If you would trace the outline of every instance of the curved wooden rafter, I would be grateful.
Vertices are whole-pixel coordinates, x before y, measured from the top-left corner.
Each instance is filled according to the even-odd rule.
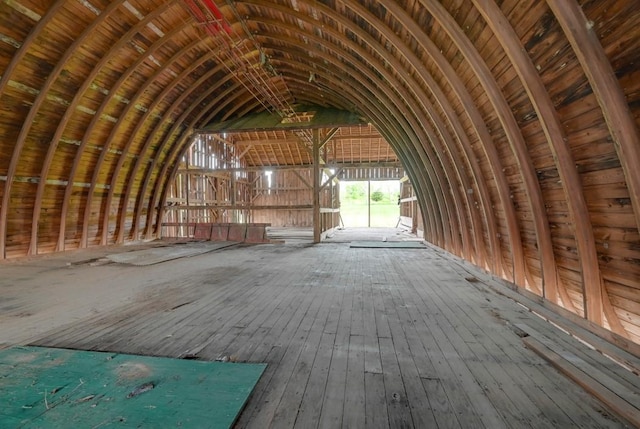
[[[449,183],[456,183],[455,176],[464,190],[460,193],[454,193],[456,205],[465,207],[473,225],[472,230],[474,244],[472,246],[468,226],[463,226],[462,236],[466,257],[471,260],[478,258],[475,262],[482,267],[487,258],[482,239],[482,222],[477,212],[473,209],[474,205],[470,194],[465,191],[470,188],[467,176],[457,167],[463,164],[455,151],[449,150],[453,143],[453,138],[448,132],[443,122],[437,113],[433,105],[419,96],[413,88],[417,87],[420,83],[413,79],[413,73],[397,73],[404,82],[405,91],[412,94],[413,99],[410,103],[420,106],[427,117],[430,118],[436,128],[424,129],[428,137],[427,141],[433,144],[440,143],[440,151],[435,148],[427,155],[432,159],[439,159]],[[393,43],[397,42],[397,35],[384,26],[376,26],[375,17],[364,8],[359,8],[357,12],[379,31],[388,40]],[[420,73],[425,68],[414,55],[404,52],[410,66],[414,67],[426,81],[427,87],[440,89],[428,73]],[[359,55],[372,61],[365,50],[355,45],[350,48],[356,50]],[[322,44],[317,36],[306,32],[305,37],[317,44]],[[392,58],[393,69],[397,71],[402,70],[402,66],[396,59]],[[447,157],[456,159],[456,161],[445,166],[445,159],[440,156],[441,151]],[[465,215],[459,214],[459,224],[466,225]],[[467,204],[462,204],[460,194],[464,196]],[[483,205],[484,214],[488,213],[488,207]],[[496,248],[495,239],[491,242],[492,248]],[[325,27],[322,31],[331,31]],[[300,21],[301,17],[295,17]],[[436,137],[436,132],[440,137]],[[498,256],[494,254],[494,259]]]
[[[640,131],[629,108],[628,103],[617,79],[615,73],[593,28],[593,23],[588,20],[583,11],[575,0],[569,0],[565,2],[546,1],[558,22],[562,28],[596,96],[614,143],[626,180],[638,229],[640,232],[640,175],[637,170],[640,163]]]
[[[153,83],[154,79],[149,79],[147,83],[137,92],[121,114],[118,120],[114,125],[106,141],[105,150],[102,151],[96,165],[87,198],[83,223],[82,241],[86,247],[88,236],[88,231],[90,215],[95,184],[104,162],[110,142],[114,141],[117,131],[124,124],[129,113],[137,103],[138,99],[144,95],[144,90]],[[210,59],[204,56],[191,64],[176,77],[175,81],[179,83]],[[171,64],[178,61],[184,55],[188,54],[191,51],[183,49],[179,55],[172,57],[173,62],[167,64]],[[163,70],[158,70],[153,77],[159,76]],[[194,47],[200,44],[200,42],[193,45]]]
[[[86,77],[82,86],[77,90],[73,99],[65,111],[57,127],[50,144],[42,167],[35,200],[32,218],[32,225],[31,242],[29,254],[37,253],[38,239],[38,227],[43,197],[49,170],[53,161],[60,139],[69,121],[76,112],[77,107],[92,83],[104,66],[120,49],[128,44],[132,36],[140,31],[149,22],[143,20],[135,26],[110,49],[93,68],[92,72]],[[89,39],[96,28],[112,15],[121,5],[122,1],[112,2],[85,30],[81,36],[77,38],[64,54],[54,70],[49,76],[44,86],[48,90],[42,92],[31,108],[35,110],[34,117],[41,107],[49,88],[53,85],[77,49]],[[165,11],[164,7],[157,9],[149,16],[149,20]],[[25,131],[25,139],[30,129],[28,127]],[[72,182],[68,185],[73,186]]]
[[[124,225],[126,221],[126,211],[127,203],[131,194],[135,176],[145,159],[144,155],[160,131],[161,127],[168,122],[176,109],[186,100],[212,77],[224,69],[223,65],[218,65],[202,75],[191,85],[192,91],[185,91],[172,103],[172,107],[167,108],[160,119],[156,121],[156,125],[148,133],[135,164],[131,171],[130,176],[131,180],[128,181],[122,201],[122,209],[117,227],[118,232],[116,242],[121,243],[124,238]],[[129,141],[128,145],[130,144],[134,141],[142,126],[156,108],[177,86],[181,81],[175,78],[172,85],[167,85],[160,95],[158,95],[145,113],[132,133],[132,137]],[[107,199],[107,206],[110,207],[115,189],[115,183],[112,184]],[[121,158],[116,167],[114,177],[117,177],[125,159]],[[108,225],[108,219],[105,218],[104,222],[103,237],[103,241],[106,240],[106,229]],[[227,75],[216,83],[220,86],[232,77]],[[175,121],[174,126],[179,126],[181,122]],[[153,163],[157,162],[157,156],[153,158]],[[199,103],[192,103],[196,106]],[[130,149],[127,145],[126,150]],[[157,153],[161,153],[160,149]]]
[[[360,82],[359,80],[356,80],[352,83],[357,84],[361,83]],[[161,176],[164,174],[162,173],[159,175]],[[370,77],[373,77],[373,75],[370,75]],[[371,104],[371,101],[369,101],[369,104]]]
[[[373,75],[371,75],[369,76],[373,78]]]
[[[146,50],[145,55],[141,55],[118,79],[113,86],[114,89],[105,97],[88,125],[76,153],[74,161],[69,174],[69,180],[65,191],[61,213],[61,218],[57,249],[64,250],[65,244],[66,220],[76,173],[89,142],[93,131],[101,119],[103,114],[111,102],[115,99],[117,92],[116,88],[120,88],[143,63],[166,43],[172,39],[172,36],[183,30],[180,27],[172,31],[156,42]],[[199,45],[201,41],[194,41],[181,51],[168,60],[166,63],[168,67],[175,62],[182,56]],[[90,187],[89,194],[92,194],[100,169],[96,168],[93,179]],[[84,227],[80,243],[80,247],[87,247],[86,230]],[[101,165],[104,158],[108,152],[106,145],[96,165]],[[88,226],[89,219],[86,216],[82,224]],[[134,100],[128,104],[134,106],[138,103]],[[126,117],[126,114],[122,114],[121,118]]]
[[[255,5],[279,12],[293,17],[302,21],[308,21],[310,17],[280,5],[267,3],[259,1],[243,1],[238,4],[246,4]],[[379,47],[378,42],[367,33],[358,28],[353,28],[352,31],[372,48],[376,51],[383,57],[384,51]],[[333,33],[337,40],[340,40],[360,55],[364,54],[369,58],[373,58],[370,54],[356,44],[344,38],[341,33]],[[445,248],[449,247],[448,241],[453,239],[453,234],[450,233],[449,224],[445,221],[441,226],[444,232],[441,236],[443,241],[437,242]],[[344,17],[340,15],[332,17],[338,22],[348,27],[350,22]],[[328,12],[325,6],[318,4],[314,4],[315,8],[320,11]],[[401,68],[403,67],[392,57],[387,59]],[[443,205],[449,213],[453,213],[450,207]],[[330,33],[334,31],[327,26],[324,30]],[[384,70],[384,64],[380,64],[377,68],[380,70]],[[376,64],[377,60],[371,60]],[[420,129],[419,124],[416,129]],[[455,245],[459,248],[459,243]],[[424,135],[422,139],[426,140]],[[450,215],[445,218],[451,218]]]
[[[563,2],[546,1],[564,32],[596,96],[614,143],[625,176],[636,221],[640,232],[640,175],[637,170],[640,163],[640,134],[614,72],[592,27],[582,10],[575,0]],[[610,303],[608,295],[599,273],[589,272],[583,273],[585,293],[585,306],[589,320],[602,324],[596,317],[596,313],[604,311],[612,330],[626,336],[626,332]],[[583,229],[577,228],[576,232],[583,242],[593,242],[593,246],[588,249],[591,260],[597,263],[598,259],[592,228]]]
[[[161,189],[163,190],[160,196],[159,196],[160,201],[164,201],[166,193],[168,186],[166,186],[169,182],[175,175],[177,170],[178,165],[177,160],[181,159],[181,155],[187,150],[188,145],[183,147],[175,152],[179,154],[175,158],[175,163],[173,166],[171,174],[167,175],[167,167],[171,165],[171,163],[166,163],[159,177],[167,177],[167,181],[164,186],[158,187],[156,189],[156,196],[158,190]],[[157,214],[157,219],[156,224],[159,224],[161,221],[163,211],[161,206]],[[348,93],[353,90],[351,85],[346,87],[342,87],[343,92],[340,94]],[[390,136],[386,133],[389,141],[396,141],[399,137]],[[380,132],[384,133],[384,126],[383,124],[387,121],[381,120],[376,121],[381,124],[382,131]],[[365,100],[361,98],[362,106],[366,106],[371,105]],[[371,112],[368,116],[373,118],[377,118],[377,114]],[[361,93],[356,92],[354,96],[357,97],[361,97]],[[430,195],[423,201],[432,201]],[[154,197],[153,201],[157,201],[158,197]],[[354,81],[356,85],[360,83],[359,81]],[[420,183],[420,180],[416,180],[415,184],[416,183]],[[179,140],[184,142],[184,137]]]
[[[162,171],[159,176],[164,176],[166,172],[166,169]],[[360,81],[357,80],[353,82],[356,84],[360,84]],[[157,201],[157,197],[154,197],[153,200],[156,201]],[[161,216],[159,212],[158,216],[159,216],[158,221],[159,223],[160,216]],[[371,103],[370,101],[367,103],[372,104],[376,104],[375,102]],[[203,110],[207,110],[206,108]],[[162,201],[164,198],[163,196]],[[219,108],[222,109],[222,107]],[[213,104],[215,104],[214,102]],[[166,166],[164,167],[166,168]],[[205,122],[206,124],[206,121]]]
[[[427,161],[426,165],[431,179],[431,183],[439,183],[441,187],[442,184],[439,178],[440,174],[436,171],[433,168],[431,159],[435,159],[436,156],[428,145],[419,144],[426,150]],[[434,188],[430,185],[430,192],[427,192],[427,195],[435,195],[439,202],[432,203],[432,208],[427,211],[428,212],[442,210],[442,202],[438,198],[438,191],[443,188]],[[399,146],[397,142],[406,142],[409,137],[404,137],[389,138],[387,140],[394,148],[394,150]],[[325,68],[321,63],[315,63],[314,66],[319,70],[323,70],[322,75],[337,78],[339,77],[335,75],[332,76],[332,71]],[[399,102],[398,99],[390,98],[388,97],[392,97],[388,92],[384,92],[386,96],[385,100],[389,100],[384,103],[387,106],[398,106],[392,103]],[[363,100],[355,95],[352,95],[355,99],[359,99],[361,103],[372,104],[372,102],[368,100]],[[375,79],[381,82],[375,75],[369,73],[366,76],[370,79]],[[329,61],[321,53],[316,56],[324,61]],[[443,218],[442,213],[438,218],[437,224],[441,224]],[[407,170],[411,170],[412,167],[411,162],[407,161]],[[447,218],[451,221],[453,216],[452,212],[448,212]],[[413,160],[416,156],[415,152],[412,156],[407,157],[408,160]],[[381,98],[379,94],[377,94],[371,98],[377,99]],[[450,197],[445,194],[444,197],[447,201]],[[357,80],[351,84],[354,85],[360,80]],[[446,229],[445,229],[439,234],[446,233]],[[408,117],[407,113],[403,113],[404,117]],[[342,80],[350,78],[348,77],[342,77]],[[448,174],[443,172],[442,174],[446,177]],[[343,89],[343,91],[348,91],[349,86],[347,89]],[[418,126],[417,130],[421,129],[422,127]],[[448,240],[445,239],[444,243],[446,244]],[[452,197],[456,200],[456,195]],[[364,87],[360,91],[364,91]],[[411,126],[417,126],[417,124],[415,124]],[[391,107],[387,107],[388,110]],[[433,158],[428,158],[432,156]],[[453,194],[453,189],[451,193]]]
[[[447,33],[467,62],[482,86],[499,120],[516,158],[524,184],[526,197],[531,210],[536,210],[537,207],[545,207],[538,181],[530,159],[528,155],[526,145],[514,117],[491,72],[471,41],[466,36],[445,8],[438,3],[421,1],[421,3]],[[524,256],[520,245],[519,251],[514,256],[514,263],[522,265],[518,269],[522,270],[515,280],[515,284],[524,284]],[[536,234],[539,238],[541,234],[542,220],[536,216]],[[553,250],[548,248],[538,250],[543,253]]]
[[[486,125],[466,88],[442,53],[430,39],[420,36],[422,30],[409,18],[405,11],[399,8],[394,4],[389,4],[389,11],[397,16],[399,20],[406,23],[406,27],[421,44],[431,58],[439,68],[442,76],[454,91],[460,101],[466,108],[466,112],[474,126],[474,131],[483,144],[484,155],[489,160],[493,176],[497,182],[500,200],[507,214],[507,223],[509,232],[511,248],[521,247],[520,238],[515,212],[511,201],[509,188],[501,172],[502,168],[498,153],[487,129]],[[463,148],[471,164],[477,182],[484,183],[475,155],[471,152],[469,138],[458,121],[452,118],[451,122],[458,133],[459,137],[463,139]],[[497,235],[495,218],[491,217],[492,221],[489,225],[489,237],[493,242],[493,247],[499,250],[499,245],[496,239]],[[481,190],[482,199],[490,200],[485,185]],[[499,263],[496,267],[496,271],[501,272],[501,255],[497,253],[497,259]],[[425,79],[430,73],[422,68],[421,74]],[[407,53],[414,63],[420,64],[419,60]],[[446,110],[451,111],[451,115],[456,115],[449,106]],[[437,85],[429,86],[433,90],[440,87]],[[439,99],[444,104],[446,97]],[[436,83],[429,79],[428,84]],[[487,211],[492,214],[492,209]]]
[[[174,80],[174,84],[166,87],[161,94],[157,96],[144,114],[132,133],[132,137],[126,145],[122,155],[118,161],[113,178],[106,201],[107,207],[110,207],[115,185],[114,181],[118,176],[125,160],[125,154],[127,154],[134,140],[133,136],[135,136],[157,105],[169,94],[174,90],[179,83],[208,60],[208,58],[204,56],[197,61],[193,63],[186,69],[181,72]],[[146,88],[154,82],[151,78],[137,93],[136,97],[127,106],[121,115],[119,121],[115,124],[107,141],[107,146],[115,138],[120,127],[125,123],[124,119],[132,108],[135,106],[137,99],[145,93]],[[108,218],[103,220],[102,243],[107,243]],[[202,82],[220,71],[222,67],[218,67],[209,72],[198,80]],[[161,74],[163,70],[158,70],[156,74]],[[100,170],[100,164],[99,162],[96,170]],[[179,97],[184,100],[184,94]],[[86,207],[90,207],[89,202]],[[92,194],[88,195],[91,199]]]
[[[217,105],[220,110],[227,104],[231,105],[235,101],[234,99],[245,93],[238,91],[227,91],[233,95],[226,98],[227,92],[225,92],[209,102],[204,108],[200,108],[200,104],[211,94],[211,90],[203,92],[197,100],[191,105],[192,107],[184,110],[180,116],[174,121],[174,125],[159,148],[159,152],[163,151],[165,146],[169,146],[169,151],[165,157],[159,172],[156,176],[159,181],[165,178],[165,183],[161,186],[154,186],[152,195],[149,200],[146,223],[146,237],[151,235],[150,229],[153,223],[151,220],[155,207],[156,219],[155,225],[160,225],[163,212],[163,204],[166,198],[166,193],[169,187],[168,185],[174,176],[169,170],[177,169],[182,155],[189,147],[183,147],[187,135],[191,133],[196,126],[195,121],[192,121],[182,127],[182,133],[174,139],[174,135],[178,132],[177,124],[184,124],[197,105],[203,113],[210,110],[212,106]],[[241,83],[237,83],[236,89],[240,87]],[[144,190],[140,194],[142,195],[146,194]],[[150,175],[153,169],[149,169]],[[172,140],[176,143],[170,144]]]
[[[26,38],[3,73],[0,79],[0,96],[4,93],[5,89],[17,67],[26,55],[34,42],[41,34],[43,30],[55,17],[64,4],[66,0],[57,0],[48,10],[46,15],[42,17]],[[12,154],[8,169],[0,207],[0,259],[6,258],[6,245],[7,233],[8,211],[10,200],[11,190],[18,164],[18,161],[24,145],[26,135],[23,127],[17,141],[23,143],[15,145]],[[31,110],[29,116],[25,119],[24,124],[30,125],[33,121],[36,112]],[[41,91],[41,93],[46,95],[46,91]]]
[[[266,6],[267,7],[292,16],[299,21],[305,21],[310,18],[303,14],[285,8],[281,6],[271,5]],[[358,29],[352,30],[365,40],[372,48],[377,50],[382,56],[383,52],[376,47],[377,43],[375,40],[371,39],[369,35]],[[424,68],[419,66],[420,62],[413,53],[403,49],[404,54],[408,58],[408,62],[419,69]],[[397,42],[397,37],[385,28],[378,28],[391,42]],[[356,11],[361,15],[371,21],[375,21],[375,17],[371,16],[364,8],[360,8]],[[356,45],[351,47],[360,55],[367,58],[368,54],[364,49],[360,48]],[[393,58],[388,59],[397,71],[402,69],[402,65]],[[326,27],[322,30],[334,35],[338,39],[340,39],[340,34],[332,31],[331,28]],[[318,39],[312,34],[306,33],[305,37],[318,43]],[[415,102],[424,106],[423,101],[417,96]],[[343,19],[338,19],[339,22],[346,26],[349,23]],[[405,90],[411,91],[412,85],[410,82]],[[495,249],[495,234],[489,234],[493,239]],[[443,144],[448,148],[450,141]],[[433,141],[433,135],[428,139]],[[436,116],[432,113],[429,113],[430,116]],[[318,8],[318,4],[313,6]],[[430,80],[429,84],[434,82]],[[455,184],[455,181],[450,182]],[[467,236],[466,241],[469,241]],[[428,111],[430,109],[424,108]],[[263,22],[268,23],[268,21]]]
[[[507,19],[493,1],[481,0],[473,0],[474,4],[492,30],[514,67],[523,85],[536,112],[550,148],[554,154],[555,163],[561,178],[567,202],[576,194],[582,194],[582,189],[572,156],[566,144],[566,138],[556,111],[545,87],[535,67],[527,55],[512,26],[508,24]],[[573,312],[578,313],[567,293],[565,286],[561,284],[553,248],[549,223],[546,216],[535,216],[538,247],[545,250],[539,252],[543,277],[543,285],[544,297],[552,302],[557,303],[559,297],[566,308]],[[582,205],[575,204],[569,204],[570,209],[581,211],[587,214],[586,205],[582,199]]]
[[[202,92],[197,102],[191,103],[194,107],[199,106],[201,100],[209,96],[212,92],[216,91],[218,87],[213,87],[206,91],[199,91],[200,89],[208,79],[216,74],[222,69],[223,65],[218,66],[204,74],[191,86],[195,90],[191,92],[185,92],[174,102],[172,107],[167,110],[162,119],[158,121],[152,132],[149,135],[142,149],[141,154],[147,150],[154,137],[160,130],[162,124],[167,121],[183,102],[193,93]],[[147,186],[148,186],[152,172],[159,161],[158,156],[155,156],[152,161],[147,171],[140,190],[134,214],[134,224],[132,228],[133,237],[136,238],[138,230],[138,221],[135,215],[141,213]],[[172,127],[166,133],[165,143],[171,141],[171,137],[177,128],[181,127],[182,121],[177,120]],[[131,194],[134,180],[130,180],[123,199],[123,207],[126,207],[126,202],[129,198]],[[125,216],[121,215],[118,241],[121,242],[124,236],[124,226]],[[226,75],[225,77],[217,82],[218,86],[222,86],[234,77],[230,75]],[[141,165],[137,161],[130,176],[134,177]],[[163,152],[162,147],[156,152],[159,154]],[[123,209],[123,215],[127,211]],[[179,81],[173,83],[177,85]],[[190,112],[189,109],[184,112]]]

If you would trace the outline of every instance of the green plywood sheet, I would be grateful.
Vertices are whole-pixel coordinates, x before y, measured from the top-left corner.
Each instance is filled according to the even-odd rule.
[[[307,122],[301,122],[283,123],[281,116],[275,113],[266,112],[262,112],[245,116],[244,117],[220,123],[213,123],[206,126],[202,131],[211,132],[236,132],[266,130],[293,129],[320,128],[325,127],[348,126],[361,125],[367,123],[362,117],[355,113],[347,111],[317,106],[298,106],[295,112],[313,112],[313,116],[311,120]]]
[[[141,428],[227,428],[232,425],[265,368],[266,364],[247,364],[188,360],[36,347],[15,347],[0,351],[0,428],[91,428],[96,427]]]
[[[350,248],[391,248],[414,249],[422,249],[426,248],[423,242],[419,241],[358,241],[354,241],[350,243]]]

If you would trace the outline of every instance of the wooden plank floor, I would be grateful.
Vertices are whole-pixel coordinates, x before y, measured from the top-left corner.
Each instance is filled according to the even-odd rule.
[[[348,242],[319,244],[240,246],[148,267],[81,264],[58,266],[54,263],[31,279],[17,276],[13,286],[46,280],[59,271],[76,281],[78,290],[112,288],[111,304],[103,308],[89,298],[69,302],[71,317],[39,331],[35,337],[21,338],[17,326],[39,316],[27,295],[16,300],[15,314],[28,307],[32,314],[15,320],[4,314],[0,321],[15,336],[1,340],[7,343],[30,343],[45,346],[163,356],[260,362],[269,364],[236,425],[243,428],[361,428],[578,427],[582,428],[625,427],[611,412],[525,347],[511,326],[520,323],[541,331],[549,329],[544,321],[480,283],[464,280],[468,273],[430,249],[349,248]]]

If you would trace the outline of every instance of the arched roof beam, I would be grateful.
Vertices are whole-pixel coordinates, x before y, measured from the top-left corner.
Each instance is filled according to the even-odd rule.
[[[69,178],[63,200],[57,250],[64,250],[65,242],[66,220],[74,183],[76,172],[95,128],[99,123],[103,114],[109,105],[115,98],[121,87],[145,61],[172,39],[172,37],[183,30],[180,28],[176,28],[157,41],[151,46],[119,77],[101,103],[86,129],[84,135],[76,152],[73,164],[69,174]],[[103,160],[107,153],[108,143],[99,156],[89,189],[88,195],[93,194]],[[165,69],[191,50],[203,42],[198,40],[193,42],[177,53],[165,63]],[[137,105],[137,100],[144,91],[139,90],[134,99],[130,101],[118,119],[118,123],[125,119],[131,107]],[[79,246],[83,248],[87,246],[87,232],[89,217],[85,216],[83,220],[83,228]],[[142,88],[146,88],[158,76],[165,70],[161,69],[155,72]],[[201,64],[200,60],[194,64]],[[90,203],[86,206],[90,209]],[[85,215],[89,212],[85,211]]]
[[[457,23],[444,7],[439,3],[420,0],[421,3],[447,33],[460,52],[464,57],[482,86],[504,130],[520,169],[525,187],[527,199],[531,210],[541,214],[537,208],[544,207],[544,201],[538,181],[522,135],[509,106],[488,67],[473,44],[462,31]],[[538,216],[534,216],[537,238],[541,236],[543,229],[542,222]],[[592,276],[584,278],[599,278],[599,269],[596,262],[596,267],[589,266],[585,268]],[[587,258],[587,249],[583,248],[580,256],[582,265],[593,262]],[[578,243],[578,247],[589,247],[587,243]]]
[[[263,5],[260,2],[261,7],[276,9],[281,13],[289,14],[297,19],[306,21],[310,19],[308,16],[277,5]],[[380,51],[376,46],[378,41],[372,39],[369,34],[364,32],[358,28],[353,28],[350,30],[357,34],[371,46],[373,50],[377,50],[380,55],[384,56],[385,52]],[[331,18],[339,22],[346,27],[350,26],[351,22],[342,17],[338,17],[331,15]],[[385,28],[380,28],[380,31],[390,40],[395,41],[395,35]],[[413,53],[407,53],[405,49],[405,56],[408,58],[408,62],[414,64],[418,64],[419,60],[414,59]],[[395,65],[396,69],[401,69],[402,67],[395,58],[386,58],[390,63]],[[369,19],[376,19],[364,9],[362,10],[358,9],[358,13],[369,17]],[[333,32],[334,36],[339,40],[345,40],[341,33]],[[322,32],[330,32],[331,28],[324,27]],[[489,234],[493,239],[495,249],[495,234]],[[307,33],[305,37],[310,38],[315,36]],[[362,55],[363,50],[361,49],[356,51],[361,55]],[[313,8],[318,8],[320,5],[313,4]],[[248,3],[252,2],[244,2]]]
[[[7,233],[8,211],[12,186],[17,168],[19,159],[27,137],[28,133],[37,113],[38,109],[34,109],[33,104],[24,122],[14,147],[7,172],[7,176],[0,205],[0,259],[6,258],[6,243]],[[56,16],[59,11],[65,4],[65,0],[58,0],[48,9],[46,14],[39,21],[29,34],[13,57],[0,79],[0,94],[3,94],[6,87],[17,67],[22,61],[37,38],[41,35],[44,30]],[[34,104],[40,104],[47,94],[47,89],[52,85],[54,80],[46,83],[39,93]],[[32,224],[32,228],[37,228],[37,225]]]
[[[456,176],[458,182],[464,189],[460,194],[466,198],[466,205],[461,202],[459,195],[454,195],[457,206],[465,207],[473,224],[474,239],[475,245],[472,245],[466,226],[462,232],[464,247],[468,253],[464,256],[470,259],[474,259],[473,249],[484,248],[482,234],[482,222],[474,208],[474,204],[470,195],[465,191],[471,187],[466,176],[460,169],[463,162],[455,151],[452,151],[447,143],[453,141],[440,117],[435,111],[435,107],[412,89],[420,84],[408,76],[404,77],[403,73],[398,73],[402,78],[405,84],[404,88],[406,92],[412,94],[413,98],[409,103],[421,106],[423,110],[435,125],[435,130],[421,121],[421,127],[425,129],[429,141],[435,145],[440,143],[440,151],[435,146],[428,156],[439,160],[442,165],[449,182],[456,183],[451,172]],[[330,50],[334,51],[334,55],[338,55],[337,50],[327,46],[328,41],[313,34],[305,33],[305,38]],[[359,45],[353,42],[351,48],[370,63],[375,63],[375,58]],[[261,18],[260,24],[276,25],[282,28],[294,29],[277,21]],[[282,36],[277,38],[277,41],[290,43],[301,50],[305,48],[298,45],[295,40]],[[325,26],[322,30],[336,38],[340,38],[340,33]],[[480,252],[480,261],[475,261],[482,266],[486,261],[486,252]],[[379,72],[385,75],[389,81],[393,78],[383,67],[378,67]],[[398,71],[402,65],[396,60],[387,60]],[[433,79],[428,75],[427,85],[435,85]],[[442,136],[442,140],[436,136],[436,131]],[[269,49],[282,49],[275,45]],[[305,55],[296,55],[295,58],[299,59]],[[450,158],[454,160],[453,164],[447,162]],[[313,56],[323,55],[320,51]],[[439,152],[443,151],[447,155],[443,156]],[[483,210],[488,208],[484,205]]]
[[[483,119],[464,86],[440,51],[430,39],[421,36],[422,31],[408,14],[394,3],[390,3],[386,6],[390,12],[394,13],[412,34],[416,40],[421,42],[424,48],[441,70],[442,75],[452,88],[466,109],[478,137],[484,142],[482,146],[497,184],[501,203],[505,211],[511,249],[521,248],[520,234],[514,209],[509,196],[510,192],[506,182],[500,173],[502,169],[499,156],[490,136]],[[461,141],[466,155],[472,168],[476,182],[484,184],[480,187],[483,200],[490,201],[475,154],[472,153],[466,132],[455,118],[456,114],[446,101],[448,99],[440,92],[436,98],[444,111],[450,113],[449,120]],[[440,90],[438,86],[420,59],[415,56],[396,35],[387,31],[387,37],[391,37],[397,49],[402,52],[405,57],[432,90]],[[502,257],[499,252],[500,246],[497,240],[496,221],[492,210],[488,208],[488,235],[494,254],[495,272],[503,273]],[[359,7],[355,10],[360,14],[363,8]],[[517,258],[516,254],[512,252],[513,257]],[[514,267],[518,267],[515,260]]]
[[[385,96],[387,109],[396,110],[397,118],[403,118],[407,121],[405,126],[409,126],[414,132],[422,130],[418,146],[425,151],[426,158],[422,160],[428,171],[431,183],[437,183],[446,201],[447,218],[451,221],[455,215],[463,235],[469,233],[466,224],[466,219],[462,213],[464,205],[460,200],[460,195],[453,186],[448,187],[446,183],[450,183],[450,172],[444,171],[442,164],[438,163],[439,159],[429,142],[436,138],[432,130],[427,131],[427,124],[418,124],[415,118],[415,112],[401,111],[399,106],[404,105],[408,107],[409,103],[406,99],[402,99],[398,96],[396,91],[391,91],[385,86],[385,82],[381,80],[370,71],[362,67],[358,71],[364,74],[368,79],[377,84],[378,92],[382,92]],[[454,232],[445,228],[444,232],[452,237],[454,246],[452,250],[460,251],[459,240]],[[399,140],[388,141],[397,152],[402,146],[401,142],[407,143],[407,139]],[[313,55],[331,63],[333,56],[318,52]],[[328,76],[330,72],[320,63],[314,63],[314,70],[320,70],[324,68],[323,77]],[[378,71],[388,80],[393,78],[385,69],[379,67]],[[372,99],[383,99],[377,93]],[[298,47],[302,56],[304,52],[302,47]],[[410,168],[420,168],[414,163]],[[468,234],[465,245],[469,246]],[[446,182],[442,181],[443,177],[447,178]],[[437,171],[433,166],[440,167]],[[456,202],[451,201],[452,196]],[[341,64],[335,64],[337,68]],[[278,70],[284,70],[280,66]],[[330,84],[335,84],[333,80]],[[371,104],[370,99],[367,104]],[[448,222],[443,219],[444,223]]]
[[[165,175],[167,165],[165,165],[165,169],[163,173],[160,174],[160,176],[164,176],[164,173]],[[357,85],[361,83],[359,82],[361,81],[357,80],[353,82]],[[158,221],[159,223],[160,219],[161,214],[159,212],[158,214]],[[370,103],[371,101],[374,105],[376,103],[375,100],[370,100]],[[157,197],[154,197],[153,200],[156,201],[157,201]],[[166,188],[164,187],[163,186],[164,191],[162,192],[166,192]],[[162,198],[163,201],[164,197],[164,195]],[[365,88],[363,87],[363,89],[367,89]],[[155,206],[155,203],[154,204]]]
[[[157,137],[162,126],[169,122],[175,110],[179,109],[182,103],[190,97],[193,93],[197,93],[208,80],[224,69],[223,65],[219,64],[205,73],[189,86],[191,91],[185,91],[173,102],[171,107],[166,109],[163,113],[161,119],[157,120],[155,125],[147,135],[134,166],[129,174],[130,180],[128,180],[124,194],[121,200],[121,209],[119,219],[116,226],[117,232],[116,243],[123,243],[128,202],[135,182],[136,175],[143,162],[148,162],[144,155],[152,143]],[[126,152],[154,110],[174,89],[181,81],[174,77],[173,84],[164,88],[161,94],[156,97],[136,126],[127,145]],[[107,198],[107,207],[111,207],[115,191],[116,185],[115,181],[120,174],[125,157],[121,156],[117,164]],[[103,244],[106,244],[107,237],[108,217],[104,217],[103,222]],[[224,78],[217,81],[214,89],[221,86],[233,76],[227,74]],[[161,150],[159,149],[151,162],[156,162]]]
[[[633,115],[610,62],[593,28],[593,23],[588,20],[579,4],[574,0],[561,1],[546,1],[563,30],[586,76],[600,106],[611,136],[622,167],[629,192],[638,229],[640,232],[640,175],[637,170],[640,165],[640,134]]]
[[[588,216],[587,208],[583,196],[583,190],[575,166],[572,154],[566,144],[566,136],[563,131],[559,118],[547,91],[536,69],[514,30],[498,6],[491,0],[473,0],[475,7],[481,14],[503,48],[522,83],[535,110],[546,137],[549,146],[554,156],[554,160],[560,176],[567,201],[575,199],[569,207],[582,212]],[[559,296],[564,306],[573,312],[578,313],[561,282],[554,253],[554,251],[543,251],[539,253],[543,275],[543,285],[544,297],[557,305]],[[553,249],[549,223],[545,216],[535,216],[538,245],[540,249]],[[541,209],[545,206],[537,206]]]
[[[575,0],[559,1],[546,1],[564,32],[588,80],[601,108],[622,167],[638,229],[640,232],[640,175],[637,170],[640,165],[640,135],[633,116],[610,63],[593,29],[593,23],[589,22],[579,4]],[[601,277],[595,277],[596,273],[590,271],[584,272],[584,266],[583,271],[587,318],[601,325],[602,321],[597,319],[597,314],[604,308],[609,324],[616,333],[627,335],[611,305],[606,289],[602,283]],[[594,241],[593,228],[576,225],[576,232],[585,241]],[[595,241],[593,247],[588,249],[592,263],[598,263]]]

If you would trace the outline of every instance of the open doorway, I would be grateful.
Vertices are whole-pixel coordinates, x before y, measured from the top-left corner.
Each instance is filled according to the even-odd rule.
[[[344,227],[396,227],[400,214],[398,202],[400,189],[400,180],[386,180],[384,181],[341,181],[340,186],[340,214]]]

